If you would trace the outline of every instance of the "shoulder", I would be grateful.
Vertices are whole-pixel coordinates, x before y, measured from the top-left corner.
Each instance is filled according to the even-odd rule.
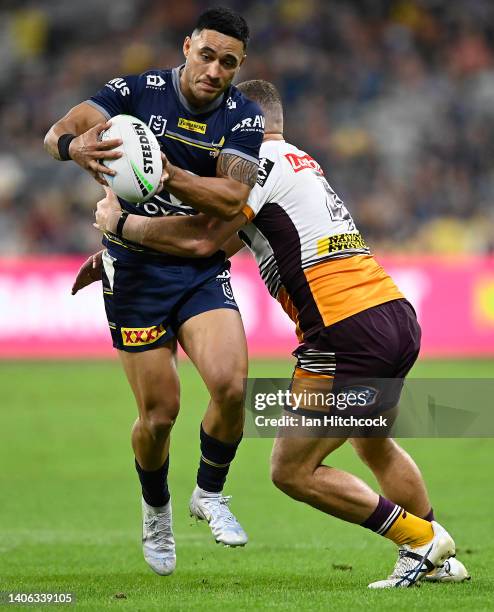
[[[244,119],[251,119],[251,121],[246,121],[244,125],[248,123],[247,127],[260,127],[264,128],[264,117],[261,109],[257,103],[249,99],[245,96],[234,86],[232,86],[227,94],[225,103],[227,111],[229,114],[232,128]],[[239,129],[240,125],[236,128]]]
[[[152,69],[137,75],[131,75],[131,80],[139,90],[160,91],[165,91],[167,87],[171,87],[172,71],[169,69]]]

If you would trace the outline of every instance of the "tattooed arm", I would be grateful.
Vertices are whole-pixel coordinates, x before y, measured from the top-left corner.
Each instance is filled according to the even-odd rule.
[[[241,211],[245,204],[252,188],[256,184],[258,165],[232,153],[220,154],[217,163],[216,177],[199,177],[170,164],[163,154],[163,182],[164,188],[181,200],[195,208],[199,211],[224,220],[231,220]]]

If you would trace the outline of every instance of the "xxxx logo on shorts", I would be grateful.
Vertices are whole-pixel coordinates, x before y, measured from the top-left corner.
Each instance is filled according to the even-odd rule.
[[[140,346],[152,343],[156,341],[166,333],[166,330],[162,324],[161,325],[144,328],[121,328],[122,339],[125,346]]]

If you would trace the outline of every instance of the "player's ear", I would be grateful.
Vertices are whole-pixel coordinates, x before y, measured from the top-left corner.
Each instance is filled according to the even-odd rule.
[[[191,38],[190,36],[186,36],[186,37],[183,44],[183,51],[185,58],[187,58],[190,51],[191,43]]]

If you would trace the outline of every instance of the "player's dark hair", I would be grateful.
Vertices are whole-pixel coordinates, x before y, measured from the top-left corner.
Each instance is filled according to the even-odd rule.
[[[249,41],[249,28],[244,18],[239,14],[229,8],[221,7],[209,8],[199,16],[194,32],[199,32],[205,29],[212,30],[237,39],[243,43],[245,49]]]
[[[244,81],[236,86],[246,97],[259,104],[263,110],[272,112],[275,111],[282,110],[282,103],[280,95],[276,87],[270,82],[263,80],[252,80],[248,81]]]

